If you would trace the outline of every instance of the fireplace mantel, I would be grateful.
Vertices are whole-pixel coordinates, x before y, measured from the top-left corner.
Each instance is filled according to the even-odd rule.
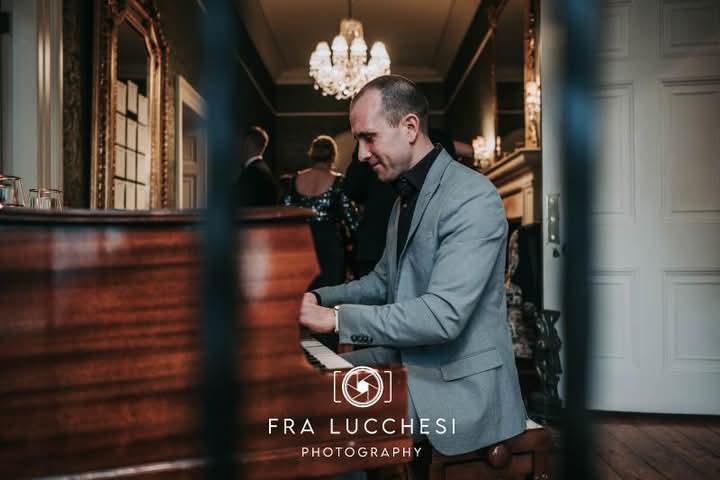
[[[541,151],[537,149],[519,149],[504,157],[483,172],[495,185],[503,201],[508,221],[520,221],[524,225],[541,222],[542,211],[541,194]]]

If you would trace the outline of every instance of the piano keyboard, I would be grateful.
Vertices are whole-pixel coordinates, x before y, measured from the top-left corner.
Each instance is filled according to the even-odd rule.
[[[303,339],[300,342],[306,357],[312,366],[319,370],[329,370],[353,368],[353,365],[335,353],[320,342],[311,338]]]

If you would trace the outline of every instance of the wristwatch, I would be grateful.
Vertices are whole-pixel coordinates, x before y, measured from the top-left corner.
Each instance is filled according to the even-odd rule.
[[[338,322],[340,307],[341,306],[337,305],[333,307],[335,324],[334,331],[336,333],[338,333],[339,321]]]

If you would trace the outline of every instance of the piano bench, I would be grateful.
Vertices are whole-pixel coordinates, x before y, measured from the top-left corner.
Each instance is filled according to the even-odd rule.
[[[471,478],[475,480],[549,480],[551,477],[549,456],[552,445],[551,437],[546,429],[529,419],[526,431],[514,437],[499,443],[470,453],[453,456],[446,456],[427,445],[426,454],[405,468],[405,475],[408,480],[449,480]]]

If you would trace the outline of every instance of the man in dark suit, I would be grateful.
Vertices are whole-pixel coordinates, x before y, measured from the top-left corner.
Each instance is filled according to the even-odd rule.
[[[237,191],[238,206],[245,207],[271,206],[277,204],[279,200],[279,189],[267,164],[263,159],[263,155],[268,144],[269,137],[266,131],[258,126],[252,126],[246,132],[241,147],[243,166],[236,185]]]

